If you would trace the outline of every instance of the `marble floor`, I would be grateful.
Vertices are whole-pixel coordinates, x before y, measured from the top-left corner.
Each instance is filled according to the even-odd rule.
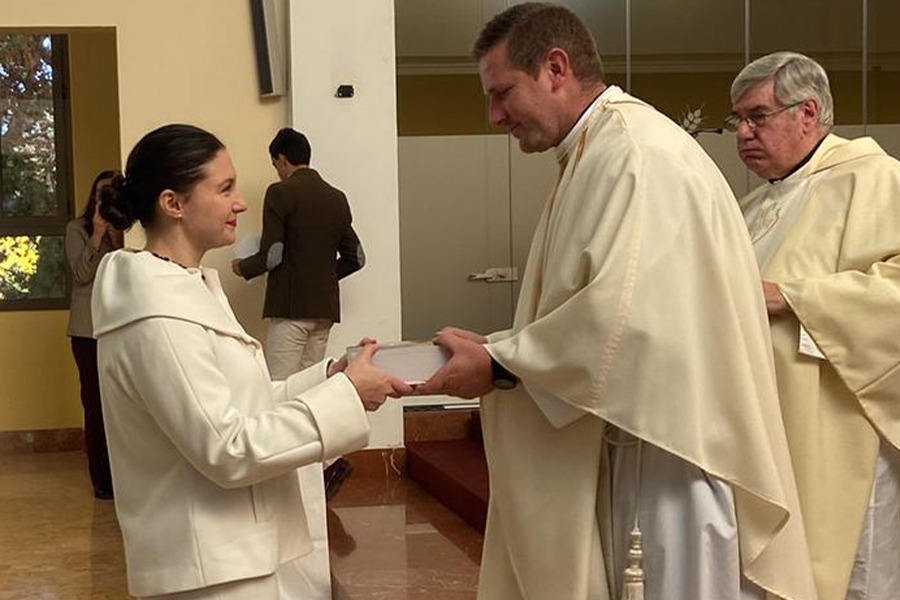
[[[128,599],[122,545],[112,502],[95,500],[90,491],[83,454],[79,452],[0,455],[0,600],[115,599]],[[383,474],[353,475],[329,505],[329,527],[335,600],[474,600],[483,537],[419,488],[386,466]]]

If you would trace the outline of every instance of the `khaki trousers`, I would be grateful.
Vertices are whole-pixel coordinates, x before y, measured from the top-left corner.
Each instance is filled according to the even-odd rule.
[[[326,319],[286,319],[274,318],[268,320],[268,329],[266,349],[265,353],[272,380],[283,380],[292,374],[298,372],[323,360],[325,353],[332,322]]]

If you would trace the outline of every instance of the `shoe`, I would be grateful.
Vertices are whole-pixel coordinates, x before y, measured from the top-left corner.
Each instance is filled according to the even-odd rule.
[[[114,494],[111,489],[101,489],[99,488],[94,490],[94,498],[101,500],[114,500]]]
[[[349,461],[343,458],[339,458],[324,470],[324,479],[326,500],[330,500],[335,496],[346,479],[351,475],[353,468]]]

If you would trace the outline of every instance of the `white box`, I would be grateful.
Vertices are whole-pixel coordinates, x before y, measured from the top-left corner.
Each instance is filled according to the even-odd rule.
[[[449,360],[450,354],[447,350],[431,343],[413,342],[399,342],[391,344],[380,345],[373,358],[373,365],[401,379],[411,385],[424,383]],[[347,349],[348,362],[355,360],[362,350],[362,346],[354,346]]]

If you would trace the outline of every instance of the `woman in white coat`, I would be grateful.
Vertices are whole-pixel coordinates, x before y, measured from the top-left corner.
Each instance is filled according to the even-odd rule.
[[[324,361],[281,382],[270,381],[260,344],[245,332],[231,311],[215,270],[199,266],[205,251],[233,243],[238,215],[246,209],[229,154],[217,137],[194,126],[169,125],[146,134],[129,154],[124,177],[115,179],[102,198],[101,213],[114,227],[125,230],[136,220],[144,226],[147,242],[144,251],[123,250],[106,255],[98,268],[92,302],[102,395],[118,516],[124,538],[130,593],[143,598],[214,599],[294,597],[278,570],[311,550],[295,469],[361,448],[367,443],[369,430],[365,410],[376,410],[387,398],[411,392],[407,384],[372,367],[373,343],[353,363]]]

